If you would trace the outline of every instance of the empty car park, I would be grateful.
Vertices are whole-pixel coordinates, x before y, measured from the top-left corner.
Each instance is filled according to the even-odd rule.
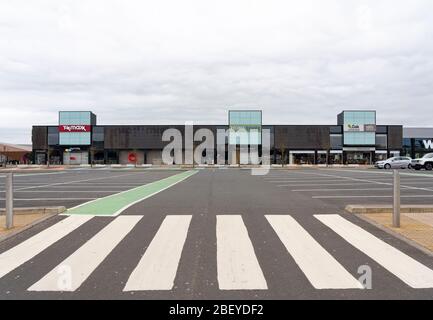
[[[413,298],[430,299],[433,294],[433,264],[432,257],[343,210],[347,204],[388,204],[392,202],[392,172],[383,170],[348,168],[320,168],[272,169],[267,175],[254,176],[248,168],[221,167],[184,170],[126,169],[81,169],[38,174],[17,174],[15,178],[15,205],[24,206],[66,205],[70,210],[0,243],[0,298],[36,298],[219,299],[284,299],[315,298],[336,299]],[[401,199],[403,204],[430,204],[433,198],[433,173],[402,170],[401,175]],[[373,276],[372,287],[364,287],[361,270],[370,270]]]

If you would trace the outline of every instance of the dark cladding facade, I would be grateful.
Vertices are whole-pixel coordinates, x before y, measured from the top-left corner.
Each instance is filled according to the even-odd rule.
[[[403,151],[403,127],[396,125],[376,125],[376,116],[374,111],[345,111],[338,115],[337,125],[261,125],[261,111],[230,111],[235,113],[230,116],[229,121],[234,121],[226,125],[194,125],[194,133],[201,129],[209,129],[217,138],[217,129],[227,130],[233,126],[258,129],[260,140],[263,129],[269,129],[270,137],[271,163],[279,164],[371,164],[375,161],[399,154]],[[60,112],[58,126],[34,126],[32,132],[33,156],[36,164],[46,164],[48,159],[51,164],[162,164],[162,150],[169,143],[162,140],[163,132],[168,129],[178,129],[184,138],[185,127],[181,125],[96,125],[96,115],[90,112],[78,112]],[[214,159],[209,160],[209,164],[217,163],[217,151]],[[233,143],[227,137],[226,144]],[[193,144],[199,146],[201,140]],[[226,161],[228,156],[226,147]],[[216,149],[216,140],[213,147]]]
[[[403,155],[413,158],[421,158],[425,155],[429,153],[433,153],[433,128],[404,128],[403,151]]]

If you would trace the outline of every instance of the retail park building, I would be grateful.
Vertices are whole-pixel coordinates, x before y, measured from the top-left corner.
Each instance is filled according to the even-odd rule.
[[[193,130],[208,129],[217,137],[218,131],[243,130],[257,134],[254,144],[258,144],[260,153],[264,129],[270,133],[270,159],[273,164],[370,164],[389,157],[401,155],[415,158],[433,151],[433,128],[405,128],[401,125],[376,124],[376,111],[368,110],[350,110],[341,112],[337,117],[335,125],[271,125],[262,123],[262,112],[258,110],[234,110],[228,112],[228,123],[220,125],[206,125],[194,124]],[[185,125],[98,125],[96,115],[89,111],[60,111],[57,124],[42,126],[32,126],[32,153],[33,163],[44,164],[48,161],[52,164],[162,164],[162,151],[169,141],[163,141],[163,133],[168,129],[177,129],[185,139]],[[208,159],[209,164],[220,162],[217,158],[216,138],[214,144],[214,159]],[[225,141],[226,145],[239,143],[228,135]],[[194,146],[199,145],[201,141],[195,141]],[[226,150],[225,161],[229,157]],[[240,161],[239,155],[236,160]]]

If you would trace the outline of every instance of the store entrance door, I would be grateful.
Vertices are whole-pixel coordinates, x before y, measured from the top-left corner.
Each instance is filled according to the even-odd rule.
[[[74,151],[72,152],[64,152],[63,155],[63,164],[68,165],[72,165],[89,164],[89,153],[86,151]]]

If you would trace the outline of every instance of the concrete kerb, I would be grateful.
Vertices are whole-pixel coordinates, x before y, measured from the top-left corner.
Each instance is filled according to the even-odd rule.
[[[21,215],[40,214],[58,214],[62,213],[66,211],[66,208],[63,206],[53,206],[51,207],[32,207],[14,208],[14,215]],[[5,215],[5,210],[4,208],[0,208],[0,215]]]
[[[393,205],[346,205],[345,211],[355,215],[358,218],[367,222],[381,230],[414,247],[433,258],[433,252],[422,242],[416,237],[411,236],[410,233],[396,231],[399,230],[405,230],[398,228],[394,230],[391,225],[386,225],[376,220],[376,217],[381,217],[384,215],[389,215],[389,219],[391,222],[393,210]],[[401,214],[410,219],[414,219],[410,214],[433,214],[433,205],[402,205],[400,209]],[[415,223],[425,224],[422,220],[415,219]]]
[[[425,254],[431,257],[433,257],[433,252],[423,246],[415,241],[406,237],[403,235],[396,232],[391,229],[380,224],[376,222],[370,218],[368,218],[368,216],[360,214],[355,214],[356,217],[374,226],[384,232],[408,244],[419,250]]]
[[[28,208],[14,208],[15,215],[18,210],[20,212],[17,214],[48,214],[34,221],[27,225],[0,237],[0,243],[6,241],[11,238],[25,231],[30,229],[43,222],[47,221],[61,213],[67,210],[65,207],[60,206],[58,207],[50,207]],[[0,209],[0,214],[4,214],[5,209]],[[26,211],[24,209],[28,210],[27,213],[22,213]]]
[[[386,213],[392,213],[393,209],[392,205],[348,205],[344,208],[347,212],[355,214],[365,214]],[[433,205],[401,205],[401,213],[433,213]]]

